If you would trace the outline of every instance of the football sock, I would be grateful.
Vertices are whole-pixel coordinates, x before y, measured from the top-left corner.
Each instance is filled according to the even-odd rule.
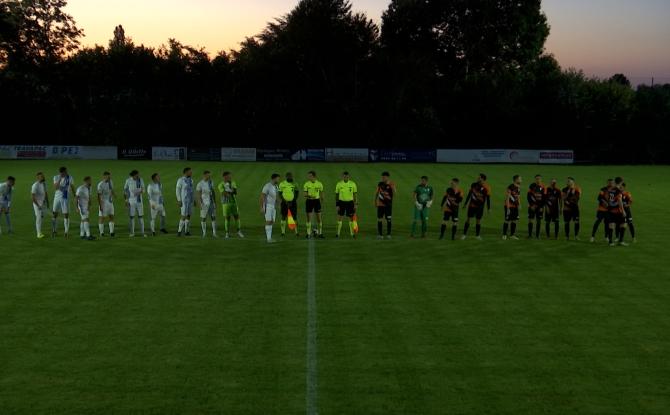
[[[550,229],[550,223],[551,222],[547,221],[545,223],[545,229],[547,238],[551,237],[550,236],[551,227]]]
[[[377,223],[377,227],[378,235],[381,236],[383,235],[383,225],[381,221],[378,221]]]
[[[318,224],[318,234],[321,235],[322,235],[323,224],[324,223],[320,222]]]
[[[216,221],[214,220],[211,221],[212,234],[213,236],[217,236],[217,228]]]
[[[446,224],[442,224],[440,230],[440,238],[443,238],[445,234],[447,226]]]
[[[109,227],[110,233],[114,233],[115,226],[114,222],[110,221],[109,223]]]
[[[90,223],[88,222],[84,222],[84,230],[86,238],[91,236],[90,229]]]
[[[554,223],[554,237],[557,238],[558,238],[559,232],[559,222],[557,221],[555,222]]]
[[[517,225],[517,223],[516,222],[512,222],[511,225],[511,236],[515,236]]]
[[[570,223],[568,222],[566,222],[564,226],[564,229],[566,238],[569,238],[570,236]]]
[[[391,235],[392,231],[392,220],[389,218],[387,218],[387,235]]]
[[[533,231],[533,222],[529,222],[528,225],[528,236],[529,238],[532,237]]]
[[[84,232],[84,222],[80,222],[80,236],[83,237],[85,233]]]
[[[594,223],[592,233],[592,237],[596,238],[595,237],[599,226],[600,226],[601,220],[599,219]]]
[[[237,224],[237,228],[238,232],[241,231],[241,220],[239,219],[237,219],[236,224]]]
[[[579,223],[575,223],[574,228],[575,237],[578,237],[580,230],[580,225]]]
[[[284,234],[285,234],[287,223],[287,221],[285,220],[281,220],[281,233]]]
[[[425,219],[423,220],[422,221],[421,226],[422,236],[425,236],[427,232],[427,220]]]
[[[5,213],[6,223],[7,224],[8,232],[12,233],[12,227],[11,223],[10,214],[9,213]]]
[[[224,219],[224,229],[226,233],[229,233],[229,225],[230,221],[227,217],[225,218]]]
[[[41,216],[37,216],[36,219],[36,231],[38,235],[41,234],[42,223],[43,219]]]
[[[311,222],[307,222],[306,227],[307,225],[307,235],[311,235],[312,233],[312,227]]]
[[[166,226],[165,216],[163,214],[160,218],[160,226],[161,230],[164,230]]]
[[[343,225],[343,222],[341,221],[337,221],[337,229],[336,234],[339,236],[341,233],[341,229]]]
[[[98,226],[99,230],[99,234],[102,236],[104,233],[104,223],[99,223]]]
[[[66,234],[69,233],[69,218],[65,218],[67,219],[64,219],[64,231]]]
[[[354,225],[352,221],[350,221],[349,224],[350,235],[353,236],[354,236]]]
[[[416,220],[414,221],[413,221],[411,229],[411,235],[414,236],[416,232],[416,228],[417,224]],[[467,228],[467,225],[466,226]]]
[[[625,236],[625,228],[621,227],[620,229],[619,227],[619,241],[621,244],[624,240]]]
[[[184,229],[186,233],[190,233],[190,221],[189,219],[185,219],[184,222]]]
[[[535,234],[536,238],[539,238],[541,231],[541,221],[538,220],[536,224]]]
[[[509,225],[507,222],[503,224],[503,236],[506,236],[508,231]]]
[[[628,226],[628,228],[630,232],[632,238],[635,238],[635,228],[633,224],[634,223],[629,223]]]
[[[131,216],[130,218],[129,225],[129,230],[131,235],[133,235],[135,232],[135,222],[134,217]]]
[[[207,227],[206,220],[202,220],[204,221],[201,221],[201,227],[203,236],[205,236],[206,235],[206,231]]]
[[[153,234],[155,231],[155,218],[152,218],[150,221],[150,229]]]
[[[463,234],[466,235],[467,235],[470,225],[469,221],[468,223],[467,221],[464,226],[464,230]]]
[[[270,241],[272,237],[272,225],[266,225],[265,228],[266,237],[268,241]]]
[[[143,217],[139,217],[140,231],[143,234],[145,234],[145,223]]]
[[[57,229],[57,222],[56,218],[52,218],[52,232],[55,233]]]
[[[182,232],[184,227],[184,220],[180,220],[179,223],[178,228],[178,232]]]
[[[481,230],[481,226],[482,225],[478,224],[476,226],[476,236],[480,236]]]

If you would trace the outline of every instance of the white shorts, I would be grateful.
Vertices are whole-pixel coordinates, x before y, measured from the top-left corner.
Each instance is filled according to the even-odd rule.
[[[214,218],[216,217],[216,205],[214,204],[202,204],[200,210],[200,218],[202,219],[206,219],[209,215],[209,217]]]
[[[11,205],[10,201],[0,200],[0,210],[7,211],[10,209]]]
[[[186,202],[182,202],[181,211],[181,216],[185,217],[187,216],[191,216],[193,211],[193,202],[191,201],[187,203]]]
[[[86,206],[81,206],[79,207],[80,215],[82,220],[85,221],[89,219],[89,208]]]
[[[60,212],[64,214],[68,214],[69,212],[69,204],[68,199],[65,199],[61,197],[56,197],[53,202],[52,211],[53,213],[57,213]]]
[[[112,202],[108,201],[104,201],[103,204],[99,210],[99,217],[105,217],[112,216],[115,214],[114,205]]]
[[[43,218],[44,217],[44,213],[46,210],[44,203],[43,202],[42,207],[39,207],[37,204],[33,203],[34,213],[36,218],[39,217]]]
[[[158,216],[165,216],[166,214],[165,209],[163,204],[161,204],[150,202],[151,209],[150,210],[151,215],[151,219],[155,219]]]
[[[266,206],[265,209],[265,218],[266,222],[275,222],[276,216],[276,207],[274,206]]]
[[[131,202],[129,205],[129,215],[132,217],[137,216],[142,217],[143,215],[143,203],[139,202]]]

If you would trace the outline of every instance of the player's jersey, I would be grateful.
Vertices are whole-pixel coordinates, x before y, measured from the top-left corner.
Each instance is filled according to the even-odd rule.
[[[445,193],[444,200],[444,204],[443,208],[445,212],[449,212],[451,213],[459,211],[460,204],[464,198],[464,194],[460,188],[455,189],[448,187]]]
[[[293,182],[285,180],[279,184],[279,190],[281,194],[283,200],[287,202],[291,202],[295,199],[297,194],[299,193],[297,185]]]
[[[9,202],[11,202],[13,188],[10,186],[5,182],[4,183],[0,183],[0,201],[8,203]]]
[[[531,183],[527,194],[527,198],[530,208],[538,208],[543,206],[546,193],[546,188],[544,184]]]
[[[550,186],[546,190],[544,201],[545,206],[552,211],[558,211],[562,197],[562,192],[558,187],[554,187]]]
[[[44,182],[40,182],[38,181],[33,184],[31,188],[31,194],[32,194],[39,205],[42,205],[46,199],[46,186]]]
[[[562,188],[563,207],[564,211],[572,211],[578,209],[580,199],[581,195],[581,189],[578,187],[573,188],[569,187]]]
[[[160,182],[151,182],[147,187],[147,192],[149,200],[154,204],[163,205],[164,201],[162,191],[162,186]]]
[[[79,186],[76,191],[76,195],[78,199],[78,203],[80,207],[86,208],[89,206],[90,200],[90,187],[84,184],[84,185]]]
[[[201,203],[204,205],[210,205],[214,203],[215,195],[213,182],[210,180],[206,181],[202,180],[196,185],[196,191],[200,192],[201,196]]]
[[[416,201],[425,206],[429,201],[433,199],[434,193],[433,187],[429,185],[425,186],[420,184],[416,186],[415,191],[416,195]]]
[[[608,209],[610,213],[618,213],[616,214],[622,213],[620,202],[622,202],[623,194],[621,190],[617,187],[613,187],[608,190],[607,194],[608,198]]]
[[[633,199],[631,193],[627,191],[623,191],[622,194],[622,199],[624,207],[624,209],[630,209],[633,203]]]
[[[193,200],[193,181],[191,177],[183,176],[178,179],[176,187],[176,197],[178,202],[182,202],[184,204],[192,204]]]
[[[603,187],[600,191],[597,198],[598,204],[598,211],[601,212],[607,212],[609,209],[609,198],[608,194],[610,189],[607,187]]]
[[[126,180],[124,187],[124,192],[128,198],[129,203],[142,203],[142,195],[145,190],[145,185],[143,179],[139,178],[136,180],[131,177]]]
[[[354,200],[354,196],[357,192],[357,186],[354,182],[350,180],[346,182],[342,180],[336,184],[335,192],[338,200],[344,202],[349,202]]]
[[[73,177],[69,175],[63,177],[59,175],[55,175],[53,179],[53,183],[59,185],[54,195],[55,198],[68,199],[69,194],[69,190],[75,181]]]
[[[491,194],[491,189],[489,185],[485,183],[480,183],[476,182],[471,185],[469,193],[469,197],[470,201],[469,206],[471,208],[482,208],[489,199]]]
[[[505,203],[505,208],[510,209],[515,208],[519,208],[520,204],[521,192],[521,188],[514,184],[510,184],[507,189],[507,197]]]
[[[304,185],[303,189],[307,194],[307,199],[319,199],[324,189],[323,183],[317,180],[313,182],[308,180]]]
[[[237,185],[235,181],[225,182],[225,181],[218,184],[218,189],[221,195],[221,204],[236,204],[237,189],[238,189]]]
[[[394,183],[390,182],[379,182],[376,193],[376,206],[381,207],[388,206],[392,205],[395,194],[395,187]]]
[[[266,207],[275,207],[276,205],[278,193],[278,186],[272,183],[273,182],[269,182],[263,187],[262,192],[265,196],[265,201]]]
[[[104,180],[98,183],[97,188],[97,192],[101,197],[102,202],[112,202],[113,194],[113,183],[110,178],[109,182]]]

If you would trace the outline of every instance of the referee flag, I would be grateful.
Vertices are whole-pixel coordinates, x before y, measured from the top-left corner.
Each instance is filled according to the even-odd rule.
[[[358,222],[358,218],[356,214],[355,213],[352,219],[353,227],[353,229],[354,233],[358,234],[359,230]]]
[[[293,217],[291,210],[289,208],[288,212],[287,217],[288,228],[291,230],[295,230],[297,225]]]

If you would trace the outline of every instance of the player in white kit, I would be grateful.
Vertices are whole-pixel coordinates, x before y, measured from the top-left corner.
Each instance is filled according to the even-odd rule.
[[[271,175],[271,179],[263,188],[259,200],[260,206],[260,210],[265,219],[265,231],[268,244],[269,243],[273,243],[272,234],[273,227],[276,217],[276,208],[278,192],[278,185],[280,178],[279,174],[276,173]]]
[[[38,172],[36,176],[36,182],[34,182],[31,188],[31,194],[35,217],[35,223],[37,238],[40,239],[44,238],[44,234],[42,232],[42,225],[45,211],[48,209],[49,203],[47,189],[45,181],[45,177],[42,172]]]
[[[58,213],[62,213],[64,218],[64,236],[67,238],[69,234],[69,196],[75,194],[74,179],[73,177],[69,175],[66,167],[60,167],[58,175],[54,176],[53,181],[53,185],[55,190],[52,208],[53,217],[52,220],[52,237],[56,237],[57,223]]]
[[[183,233],[186,236],[190,236],[190,219],[192,214],[194,202],[194,195],[192,175],[192,169],[188,167],[183,170],[183,176],[177,180],[176,191],[177,204],[180,209],[181,214],[180,219],[177,236],[181,237]]]
[[[9,234],[13,233],[12,225],[11,224],[10,213],[12,197],[13,188],[15,184],[15,177],[9,176],[5,182],[0,184],[0,215],[4,214]],[[0,226],[0,234],[2,234],[2,229]]]
[[[91,241],[97,239],[91,235],[89,218],[91,205],[91,177],[88,176],[84,178],[84,184],[78,187],[76,191],[76,211],[81,215],[80,232],[80,238]]]
[[[204,171],[202,180],[196,185],[196,202],[200,209],[200,213],[202,233],[202,237],[206,238],[207,222],[207,217],[210,217],[212,229],[212,234],[214,238],[217,238],[216,224],[216,203],[215,201],[216,197],[214,185],[211,179],[211,171]]]
[[[129,210],[129,223],[130,237],[135,237],[135,217],[137,215],[140,227],[140,231],[143,237],[148,237],[145,233],[145,226],[143,216],[143,195],[145,192],[145,185],[137,170],[134,170],[129,173],[130,177],[126,181],[124,187],[124,193],[126,202],[126,206]]]
[[[164,234],[168,233],[166,229],[166,215],[162,190],[162,185],[160,181],[160,177],[158,173],[154,173],[151,177],[152,181],[147,187],[147,192],[149,200],[151,215],[150,228],[153,236],[156,236],[155,227],[155,218],[160,215],[160,232]]]
[[[113,187],[113,183],[111,179],[111,174],[105,170],[102,177],[102,181],[97,184],[97,195],[99,207],[99,213],[98,211],[99,219],[98,224],[100,237],[104,237],[104,223],[107,219],[111,238],[115,236],[115,229],[114,216],[115,214],[113,201],[115,194]]]

